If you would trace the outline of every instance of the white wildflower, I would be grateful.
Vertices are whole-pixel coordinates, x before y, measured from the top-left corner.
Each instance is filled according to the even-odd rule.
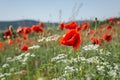
[[[9,67],[9,64],[5,63],[7,64],[3,64],[2,67],[5,68]]]
[[[25,54],[26,53],[21,53],[21,54],[13,58],[11,61],[13,61],[18,60],[16,61],[22,60],[22,58]]]
[[[26,62],[22,62],[23,65],[26,65]]]
[[[47,80],[45,78],[41,77],[36,80]]]
[[[27,61],[28,59],[28,57],[24,57],[24,59],[22,61],[23,63]]]
[[[66,80],[65,77],[66,76],[69,74],[64,74],[62,75],[61,76],[57,78],[53,78],[52,80]]]
[[[98,66],[96,66],[98,71],[104,71],[104,66],[96,65]]]
[[[72,62],[78,62],[78,58],[74,58],[73,60],[72,58]]]
[[[35,54],[31,54],[31,57],[35,57]]]
[[[30,55],[30,53],[26,53],[25,56],[25,57],[29,57]]]
[[[109,75],[115,77],[117,74],[116,70],[112,70],[108,72]]]
[[[111,52],[107,52],[106,55],[111,55]]]
[[[114,69],[116,70],[120,69],[119,68],[118,64],[115,64],[114,62]]]
[[[29,49],[36,49],[40,47],[39,45],[34,45],[28,48]]]
[[[106,65],[107,68],[111,70],[114,68],[110,65]]]
[[[15,69],[14,68],[10,68],[10,72],[14,72]]]
[[[52,58],[51,61],[54,61],[62,59],[68,56],[65,54],[58,54],[57,56]]]
[[[72,59],[71,63],[72,62],[77,62],[82,61],[86,61],[86,58],[84,57],[79,57]]]
[[[55,40],[54,41],[59,40],[57,39],[61,36],[57,35],[52,35],[54,36],[44,37],[43,38],[38,40],[38,42],[47,41],[45,42],[51,41]]]
[[[0,73],[0,78],[4,77],[4,74]]]
[[[73,67],[67,66],[66,65],[65,70],[73,70]]]
[[[17,60],[21,60],[22,58],[22,56],[16,56],[16,57],[12,59],[12,61]]]
[[[57,35],[52,35],[54,36],[50,36],[46,38],[47,43],[48,41],[52,41],[55,40],[55,41],[61,36]]]
[[[57,78],[53,78],[52,80],[59,80]]]
[[[99,63],[102,64],[106,66],[107,65],[109,65],[109,62],[103,62]]]
[[[91,74],[87,74],[85,75],[86,79],[87,80],[92,80],[92,76],[93,77]]]
[[[94,57],[88,58],[86,61],[89,63],[99,63],[98,57],[96,56]]]
[[[87,59],[84,57],[80,57],[80,60],[85,61]]]
[[[43,39],[39,39],[36,41],[41,42],[45,40],[45,37],[41,38]]]
[[[5,76],[9,76],[13,74],[11,73],[4,73]]]
[[[99,45],[95,45],[91,44],[93,45],[88,45],[83,47],[82,49],[87,50],[98,50]]]
[[[79,80],[87,80],[83,78],[82,78]]]
[[[73,67],[67,66],[65,68],[64,74],[58,77],[59,78],[54,78],[51,80],[66,80],[66,78],[64,77],[69,76],[69,73],[76,71],[78,71],[78,69]]]
[[[65,70],[66,70],[71,72],[78,71],[78,69],[73,67],[67,66],[66,65]]]
[[[103,49],[98,50],[100,51],[100,54],[103,54]]]
[[[60,77],[58,78],[54,78],[51,80],[67,80],[64,78]]]
[[[13,58],[9,57],[5,60],[9,61]]]
[[[22,74],[22,71],[19,71],[14,73],[15,75],[20,74]]]
[[[63,60],[59,60],[55,63],[61,63],[59,62],[67,63],[71,63],[73,61],[66,59],[61,59]]]
[[[6,78],[4,77],[2,78],[0,79],[2,80],[6,80]]]

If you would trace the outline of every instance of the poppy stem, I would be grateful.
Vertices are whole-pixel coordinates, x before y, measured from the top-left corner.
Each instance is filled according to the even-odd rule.
[[[98,25],[98,21],[96,16],[95,21],[95,27],[94,29],[95,31]]]
[[[27,74],[28,80],[30,80],[30,76],[29,67],[29,62],[27,65]]]

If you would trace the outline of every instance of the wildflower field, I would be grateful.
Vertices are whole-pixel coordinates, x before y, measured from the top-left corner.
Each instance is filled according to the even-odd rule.
[[[30,27],[22,26],[18,26],[18,30],[14,30],[11,26],[7,29],[0,33],[0,80],[120,80],[120,26],[120,20],[117,20],[113,18],[111,18],[105,23],[101,23],[98,21],[94,21],[95,25],[92,25],[92,23],[88,21],[88,22],[77,23],[74,21],[67,23],[62,22],[56,27],[49,26],[45,26],[43,22],[37,23],[39,24],[28,26]]]

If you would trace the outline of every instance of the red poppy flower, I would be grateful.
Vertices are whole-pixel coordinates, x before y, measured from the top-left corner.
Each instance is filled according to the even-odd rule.
[[[117,31],[116,28],[111,29],[115,32]]]
[[[84,30],[89,30],[90,26],[90,23],[88,22],[82,22],[81,26],[82,28],[82,30],[86,31]]]
[[[23,34],[27,34],[31,33],[31,28],[30,27],[26,27],[24,28],[23,29]]]
[[[27,74],[27,70],[22,70],[22,74],[25,74],[23,75]]]
[[[118,20],[116,20],[116,24],[119,25],[120,23],[120,21]]]
[[[100,25],[100,29],[101,29],[105,28],[105,24],[101,24],[103,25]]]
[[[12,33],[9,29],[4,32],[4,36],[8,37],[6,36],[12,36]]]
[[[68,29],[76,29],[77,25],[77,23],[73,21],[69,23],[64,25],[65,28]]]
[[[114,18],[109,18],[109,20],[108,21],[112,23],[116,21],[115,20]]]
[[[74,29],[70,30],[69,29],[66,33],[66,34],[63,38],[59,39],[59,43],[64,45],[71,46],[75,49],[73,50],[77,50],[79,48],[81,41],[80,34]]]
[[[38,26],[44,28],[44,22],[40,22],[39,21]]]
[[[90,33],[88,34],[92,35],[95,34],[96,31],[94,30],[90,30]]]
[[[110,42],[112,39],[112,34],[104,34],[103,37],[104,40],[108,42]]]
[[[24,40],[28,39],[27,38],[27,35],[26,34],[22,34],[23,41]]]
[[[59,26],[60,30],[63,30],[64,28],[64,24],[65,26],[64,22],[61,22]]]
[[[94,37],[91,37],[90,40],[93,44],[102,45],[103,41],[102,39]]]
[[[28,46],[27,45],[23,45],[25,46],[22,46],[21,50],[23,51],[27,51],[28,50]]]
[[[16,33],[21,33],[19,34],[23,33],[23,29],[20,25],[16,31]]]
[[[82,27],[81,26],[77,26],[76,30],[77,28],[77,31],[81,31],[82,29]]]
[[[7,42],[9,43],[7,44],[13,44],[14,43],[12,39],[8,38]]]
[[[98,29],[97,32],[99,33],[103,33],[104,31],[104,29]]]
[[[16,43],[21,42],[22,42],[22,39],[18,37],[19,38],[15,38],[15,42],[18,42]]]
[[[107,28],[107,30],[111,30],[113,27],[110,25],[108,25]]]
[[[47,71],[45,71],[44,75],[47,76],[49,75],[49,72]]]
[[[0,51],[2,49],[4,45],[3,46],[3,42],[0,42]]]
[[[43,29],[37,25],[33,25],[32,27],[32,31],[37,32],[35,33],[43,32]]]

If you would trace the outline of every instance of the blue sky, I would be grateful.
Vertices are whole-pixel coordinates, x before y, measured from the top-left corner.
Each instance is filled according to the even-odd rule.
[[[74,13],[76,14],[74,18],[71,19],[74,20],[79,20],[90,19],[94,19],[96,17],[101,20],[104,19],[111,17],[113,17],[120,16],[120,0],[0,0],[0,21],[12,21],[16,20],[29,19],[42,21],[47,22],[47,21],[54,22],[62,21],[66,21],[70,20],[70,18]],[[60,11],[61,13],[61,19],[60,16]],[[79,8],[80,4],[82,6]]]

